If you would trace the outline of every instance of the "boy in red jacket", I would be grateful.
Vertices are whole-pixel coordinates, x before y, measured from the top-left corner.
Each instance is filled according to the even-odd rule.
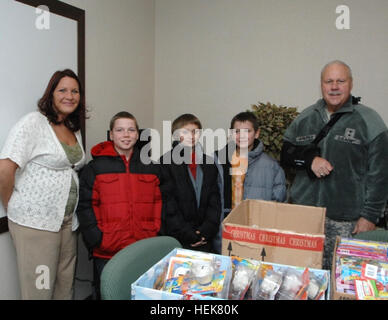
[[[110,126],[110,140],[98,144],[92,148],[91,153],[93,158],[83,170],[80,179],[80,193],[77,213],[80,223],[80,229],[85,243],[93,259],[94,271],[95,293],[97,300],[100,296],[99,287],[101,274],[105,265],[118,251],[140,239],[156,236],[160,230],[162,209],[162,200],[167,203],[168,183],[162,176],[159,165],[153,164],[145,165],[140,160],[140,151],[136,144],[139,137],[139,130],[137,122],[134,116],[127,112],[120,112],[111,119]]]

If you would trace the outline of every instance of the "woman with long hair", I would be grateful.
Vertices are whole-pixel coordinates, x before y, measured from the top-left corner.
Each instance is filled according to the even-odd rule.
[[[9,229],[16,251],[22,299],[72,299],[76,259],[76,250],[78,221],[75,212],[78,200],[78,178],[77,171],[85,164],[85,157],[80,130],[85,111],[83,89],[77,75],[72,71],[67,69],[53,74],[42,97],[38,103],[38,110],[23,116],[13,127],[9,133],[0,155],[0,196],[8,217]]]

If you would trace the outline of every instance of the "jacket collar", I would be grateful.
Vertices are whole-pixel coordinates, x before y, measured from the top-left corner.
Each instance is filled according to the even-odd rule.
[[[254,145],[251,151],[248,152],[248,161],[255,159],[260,156],[261,156],[264,150],[264,146],[263,144],[259,139],[255,139],[254,144]],[[236,145],[234,141],[230,141],[226,146],[226,156],[230,156],[234,153],[236,149]],[[232,153],[229,155],[230,151]]]
[[[93,158],[101,156],[120,157],[120,156],[115,149],[112,141],[106,141],[99,143],[91,148],[91,154]],[[136,158],[138,158],[139,150],[136,146],[134,146],[133,151],[131,158],[131,159]]]
[[[252,160],[262,155],[264,149],[264,145],[263,144],[259,139],[255,139],[253,148],[252,150],[248,152],[248,160]]]
[[[336,113],[345,113],[354,112],[355,107],[354,106],[353,102],[355,98],[351,95],[350,95],[348,99],[342,107],[335,112]],[[317,101],[315,110],[316,109],[325,119],[326,115],[326,103],[324,99],[322,98]]]

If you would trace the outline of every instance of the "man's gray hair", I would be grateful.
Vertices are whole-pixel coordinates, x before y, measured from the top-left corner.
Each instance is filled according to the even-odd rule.
[[[326,68],[332,65],[337,64],[344,66],[348,71],[349,78],[352,79],[353,79],[352,75],[352,71],[350,67],[344,62],[340,60],[333,60],[325,65],[322,69],[321,74],[321,79],[322,79],[324,71],[326,70]]]

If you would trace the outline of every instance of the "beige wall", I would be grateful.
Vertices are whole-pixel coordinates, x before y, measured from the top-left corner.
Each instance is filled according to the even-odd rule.
[[[377,110],[388,123],[388,112],[384,103],[388,97],[388,64],[384,63],[388,45],[385,33],[388,28],[388,0],[313,1],[309,0],[238,0],[66,0],[66,2],[86,10],[86,77],[87,103],[90,108],[86,139],[87,149],[104,139],[109,119],[114,113],[126,108],[134,113],[142,127],[152,127],[162,131],[162,120],[171,120],[182,113],[191,112],[199,116],[205,128],[227,128],[232,116],[260,101],[304,108],[320,98],[319,74],[323,65],[331,59],[342,59],[351,65],[355,79],[353,94],[363,97],[362,101]],[[350,7],[350,30],[337,30],[335,24],[338,14],[334,11],[340,3]]]
[[[162,120],[172,119],[182,113],[187,112],[195,113],[202,120],[204,127],[217,128],[227,128],[233,115],[260,101],[304,108],[313,103],[320,97],[319,78],[320,71],[324,64],[333,59],[341,59],[349,63],[353,70],[354,78],[354,94],[363,97],[362,102],[376,109],[388,124],[388,111],[385,104],[388,99],[388,67],[387,61],[388,43],[386,33],[388,29],[388,1],[384,0],[324,0],[275,0],[156,0],[155,35],[155,126],[160,129]],[[337,18],[336,7],[342,3],[350,7],[350,30],[336,30],[335,23]]]
[[[86,11],[86,80],[87,104],[90,110],[89,114],[90,118],[86,121],[86,142],[88,154],[92,146],[101,141],[105,140],[110,118],[116,113],[123,110],[129,111],[135,115],[141,127],[153,127],[154,98],[154,0],[65,0],[64,2],[73,5]]]

